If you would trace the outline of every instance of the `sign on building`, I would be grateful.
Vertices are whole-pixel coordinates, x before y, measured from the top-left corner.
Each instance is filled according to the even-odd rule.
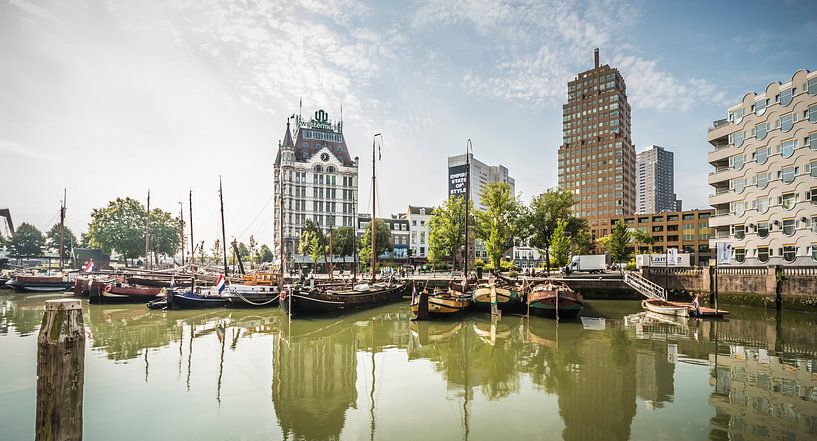
[[[448,186],[449,192],[449,196],[465,197],[467,186],[467,165],[449,166],[449,182]]]
[[[729,265],[731,260],[732,250],[732,244],[727,242],[717,242],[716,245],[717,254],[716,257],[716,261],[718,265]]]

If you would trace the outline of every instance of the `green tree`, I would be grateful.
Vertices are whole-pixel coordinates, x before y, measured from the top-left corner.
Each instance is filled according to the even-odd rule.
[[[644,244],[649,246],[655,243],[655,241],[649,232],[638,229],[634,229],[631,233],[632,233],[631,241],[633,242],[636,253],[640,253],[640,245]]]
[[[630,247],[632,237],[632,233],[621,220],[617,221],[609,235],[598,240],[607,250],[613,260],[623,269],[623,263],[629,261],[632,255],[632,251]]]
[[[242,242],[239,242],[238,245],[239,254],[241,258],[244,262],[248,261],[250,257],[250,251],[246,244]]]
[[[496,182],[487,184],[482,190],[480,196],[481,203],[486,207],[486,211],[476,212],[476,229],[477,237],[483,241],[490,262],[494,268],[500,268],[500,261],[505,250],[513,246],[513,240],[520,232],[523,209],[519,201],[512,193],[509,184],[502,182]]]
[[[354,238],[355,232],[353,228],[348,226],[343,226],[337,228],[332,231],[332,252],[338,256],[350,256],[354,254],[355,236]]]
[[[527,226],[531,244],[544,252],[546,268],[550,273],[550,251],[552,238],[560,220],[567,220],[572,217],[571,210],[575,200],[572,192],[551,189],[533,198],[524,222]]]
[[[561,267],[566,266],[570,258],[571,244],[571,238],[568,231],[568,222],[563,220],[559,220],[552,236],[551,241],[550,257],[554,266]]]
[[[222,264],[222,245],[220,239],[215,239],[212,246],[211,251],[211,262],[215,264]]]
[[[14,234],[10,238],[8,242],[8,248],[11,256],[20,257],[42,256],[45,243],[45,238],[40,230],[31,224],[23,223],[16,229]]]
[[[266,244],[262,244],[259,250],[259,257],[261,262],[273,262],[274,260],[274,256],[271,250]]]
[[[381,219],[375,219],[376,241],[376,248],[377,256],[391,250],[391,246],[390,242],[391,238],[391,233],[388,224]],[[371,260],[371,226],[365,229],[362,239],[361,239],[360,243],[359,258],[362,266],[366,266],[370,264]]]
[[[430,262],[439,263],[449,257],[452,261],[452,266],[456,266],[456,256],[465,241],[465,198],[452,196],[433,210],[429,223],[428,253]]]
[[[105,253],[118,252],[124,259],[133,259],[144,255],[145,246],[144,235],[146,210],[139,201],[129,198],[119,198],[109,202],[106,207],[92,210],[88,231],[89,239],[89,246],[102,249]]]
[[[180,233],[181,226],[180,219],[165,211],[158,208],[153,208],[150,213],[150,234],[151,252],[157,255],[173,256],[179,251],[181,242]],[[204,249],[200,248],[197,252],[197,260],[205,257]]]
[[[4,248],[6,244],[6,240],[2,234],[1,232],[0,234],[0,249],[2,249]]]
[[[46,239],[45,246],[48,251],[59,255],[60,245],[60,225],[57,223],[52,226],[45,235]],[[77,241],[76,237],[67,225],[63,230],[63,241],[64,247],[63,258],[67,259],[70,257],[72,245],[77,245]]]
[[[197,254],[196,252],[198,262],[205,264],[211,261],[211,259],[208,255],[206,249],[204,240],[201,240],[197,246]]]
[[[583,255],[592,254],[594,251],[594,245],[591,234],[589,229],[587,219],[575,217],[571,215],[567,220],[567,231],[571,244],[571,255]]]

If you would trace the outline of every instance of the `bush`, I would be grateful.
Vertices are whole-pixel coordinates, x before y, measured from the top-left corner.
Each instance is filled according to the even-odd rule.
[[[474,267],[484,267],[486,266],[486,262],[483,260],[479,258],[475,260],[473,264]]]
[[[508,273],[508,274],[510,278],[514,278],[514,279],[518,277],[518,272],[513,270]]]
[[[633,271],[637,270],[637,267],[635,262],[634,261],[630,261],[625,265],[624,269],[628,271]]]

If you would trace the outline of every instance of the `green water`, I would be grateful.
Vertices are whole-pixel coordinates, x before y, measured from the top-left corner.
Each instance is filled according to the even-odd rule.
[[[289,321],[281,310],[148,311],[143,305],[83,305],[87,339],[84,403],[84,435],[86,440],[274,440],[279,439],[480,440],[549,439],[588,440],[694,440],[817,439],[817,314],[785,313],[782,318],[761,309],[735,309],[727,322],[675,320],[641,313],[638,302],[591,301],[583,314],[596,320],[556,324],[551,319],[505,316],[493,324],[487,314],[440,322],[410,322],[408,306],[400,304],[335,318]],[[36,390],[36,336],[47,297],[4,293],[0,294],[0,433],[2,440],[33,440]]]

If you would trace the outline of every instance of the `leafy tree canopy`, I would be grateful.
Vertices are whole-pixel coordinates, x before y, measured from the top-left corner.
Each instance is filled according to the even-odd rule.
[[[490,263],[496,268],[500,267],[500,261],[505,250],[513,246],[513,239],[523,231],[522,224],[524,209],[520,202],[512,193],[509,184],[502,182],[494,182],[487,185],[483,188],[480,197],[481,202],[486,208],[485,212],[480,211],[476,213],[476,229],[477,237],[483,241]]]
[[[391,238],[391,233],[388,224],[382,219],[375,219],[376,241],[376,251],[378,255],[382,254],[391,250],[391,246],[390,242]],[[371,227],[367,227],[360,242],[360,252],[359,250],[360,261],[364,266],[370,264],[371,258]]]
[[[45,238],[40,230],[31,224],[23,223],[16,229],[14,234],[10,238],[8,242],[8,248],[12,256],[21,257],[29,257],[42,255],[45,244]]]
[[[428,242],[429,260],[435,263],[441,262],[447,258],[455,259],[456,255],[465,242],[465,202],[464,198],[452,196],[433,210],[429,223],[429,238]]]
[[[60,246],[60,226],[58,222],[50,228],[46,234],[46,239],[45,246],[48,251],[59,254]],[[63,237],[64,249],[63,258],[68,258],[70,255],[72,246],[78,246],[76,237],[67,225],[63,230]]]

